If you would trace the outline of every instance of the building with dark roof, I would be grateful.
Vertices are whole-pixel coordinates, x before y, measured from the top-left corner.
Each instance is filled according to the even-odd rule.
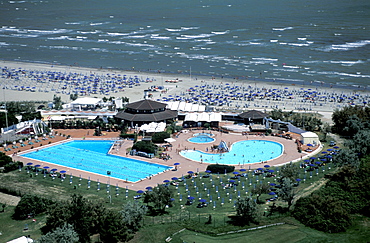
[[[244,124],[248,125],[255,124],[264,124],[264,118],[268,117],[269,115],[263,112],[256,110],[252,110],[239,114],[239,118],[240,116],[243,120]]]
[[[169,120],[176,120],[178,115],[177,111],[166,109],[167,104],[151,100],[146,99],[139,101],[133,103],[127,104],[125,110],[117,113],[116,118],[120,119],[129,126],[133,127],[152,122],[166,122]]]

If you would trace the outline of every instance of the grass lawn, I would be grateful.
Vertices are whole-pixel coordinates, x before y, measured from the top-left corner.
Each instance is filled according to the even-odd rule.
[[[172,234],[184,228],[200,230],[215,235],[219,233],[238,230],[249,227],[233,226],[230,222],[230,216],[236,215],[234,206],[237,198],[251,195],[251,191],[256,185],[264,183],[274,183],[278,184],[276,179],[279,175],[280,167],[271,167],[267,169],[274,170],[277,177],[266,177],[262,175],[257,176],[251,171],[247,171],[245,177],[240,177],[233,174],[208,175],[203,172],[195,178],[188,179],[178,182],[178,186],[168,185],[173,191],[173,206],[167,209],[167,214],[160,216],[146,216],[143,222],[144,226],[131,242],[163,242],[169,235],[173,238],[171,242],[224,242],[232,240],[238,242],[250,240],[254,242],[270,241],[279,242],[287,241],[292,242],[308,242],[308,239],[322,239],[341,243],[349,235],[355,239],[366,239],[360,234],[345,233],[346,237],[336,236],[337,234],[326,234],[306,227],[291,218],[287,218],[284,214],[275,213],[270,217],[263,216],[264,212],[269,210],[269,206],[274,203],[268,200],[275,196],[266,194],[260,195],[260,200],[264,202],[259,207],[261,225],[266,225],[278,222],[294,222],[294,226],[290,224],[252,231],[215,237],[207,234],[197,233],[190,230],[185,230],[173,236]],[[110,185],[108,190],[107,184],[96,182],[69,176],[63,181],[59,178],[53,179],[47,175],[45,179],[41,172],[36,176],[32,172],[32,176],[24,170],[0,174],[0,182],[1,188],[22,194],[29,193],[37,194],[44,197],[57,200],[68,200],[73,193],[80,194],[90,200],[99,200],[105,204],[108,209],[121,210],[123,204],[137,195],[136,191],[127,190]],[[0,214],[2,238],[6,240],[29,234],[36,240],[41,234],[39,230],[45,221],[45,216],[38,216],[36,224],[32,220],[16,221],[12,220],[11,217],[14,207],[7,206],[5,213]],[[332,164],[328,164],[323,167],[319,167],[310,173],[301,167],[299,177],[301,181],[296,188],[297,196],[308,195],[318,187],[325,184],[324,175],[335,170]],[[352,232],[363,232],[367,228],[358,222]],[[204,199],[208,202],[206,207],[198,208],[199,199]],[[192,205],[185,205],[189,196],[194,197]],[[277,200],[275,205],[285,207],[287,203]],[[29,228],[28,232],[23,232],[24,224],[28,224]],[[225,186],[230,184],[230,180],[235,180],[234,185],[229,188]],[[211,224],[204,224],[208,221],[210,214],[212,220]],[[256,195],[251,196],[256,200]],[[366,221],[362,218],[359,222]]]

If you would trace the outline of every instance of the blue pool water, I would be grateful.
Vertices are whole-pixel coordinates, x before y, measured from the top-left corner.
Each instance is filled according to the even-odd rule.
[[[107,175],[107,171],[111,171],[111,177],[129,181],[132,182],[136,182],[149,176],[162,172],[171,168],[167,166],[145,162],[143,161],[107,154],[114,142],[110,140],[96,140],[92,141],[82,140],[75,140],[73,141],[49,147],[21,155],[24,157],[64,166],[102,175]]]
[[[188,141],[194,143],[210,143],[214,141],[215,141],[215,139],[210,137],[211,136],[201,134],[200,135],[189,138]]]
[[[201,162],[215,164],[225,164],[234,165],[256,163],[267,161],[274,159],[278,157],[282,154],[284,149],[282,144],[275,142],[263,140],[246,140],[244,141],[240,141],[233,144],[228,152],[222,153],[206,153],[201,151],[195,150],[185,150],[180,152],[180,155],[191,160]]]

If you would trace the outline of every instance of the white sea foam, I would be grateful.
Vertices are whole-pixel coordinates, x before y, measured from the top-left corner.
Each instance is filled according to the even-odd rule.
[[[304,37],[303,37],[301,38],[296,38],[299,40],[304,41],[308,39]]]
[[[214,34],[200,34],[198,35],[181,35],[181,38],[190,39],[204,38],[208,38],[209,37],[214,36]]]
[[[331,62],[330,60],[330,63],[337,64],[341,64],[343,66],[352,66],[356,64],[360,64],[365,62],[361,60],[353,61],[336,61],[332,60]]]
[[[126,36],[129,34],[127,33],[122,33],[112,32],[108,32],[106,33],[110,36]]]
[[[358,48],[360,48],[369,44],[370,44],[370,40],[359,40],[361,41],[353,42],[348,42],[344,44],[335,44],[325,47],[321,49],[318,49],[326,52],[335,51],[347,51],[352,50]]]
[[[304,46],[309,46],[309,44],[305,43],[288,43],[288,45],[293,46],[303,47]]]
[[[275,43],[279,41],[275,39],[273,39],[269,41],[272,43]]]
[[[217,35],[221,35],[229,33],[229,30],[225,30],[227,31],[213,31],[210,33]]]
[[[180,29],[166,28],[167,31],[174,32],[178,32],[190,30],[195,29],[199,29],[199,27],[181,27]]]
[[[285,27],[283,28],[272,28],[273,31],[281,31],[290,30],[294,28],[292,27]]]

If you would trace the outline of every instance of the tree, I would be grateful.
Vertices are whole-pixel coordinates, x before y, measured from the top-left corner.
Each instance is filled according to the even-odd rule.
[[[30,216],[34,216],[38,214],[42,213],[46,211],[50,205],[53,205],[53,201],[46,199],[40,197],[36,195],[27,194],[23,196],[22,195],[21,199],[14,210],[13,218],[18,219],[25,219]]]
[[[358,106],[346,106],[340,109],[335,109],[332,115],[332,119],[334,123],[333,127],[333,131],[341,135],[351,136],[354,134],[349,134],[350,130],[348,126],[349,125],[347,122],[350,118],[351,116],[353,120],[359,119],[357,120],[361,121],[368,129],[369,126],[368,121],[370,117],[370,107],[366,107],[360,106],[356,105]],[[346,130],[342,128],[346,127],[348,127]],[[351,127],[354,128],[356,127]]]
[[[62,101],[60,96],[58,96],[54,95],[53,99],[54,109],[58,110],[62,109]]]
[[[338,199],[330,196],[318,194],[314,194],[307,197],[301,198],[296,202],[295,207],[292,213],[295,218],[305,225],[316,229],[321,231],[334,233],[339,232],[345,231],[347,227],[351,225],[350,217],[348,213],[342,206],[342,202]]]
[[[259,203],[259,198],[261,195],[262,194],[268,193],[270,190],[270,186],[267,184],[257,184],[256,187],[251,190],[251,193],[252,191],[253,195],[257,195],[257,203]]]
[[[122,213],[118,212],[115,212],[111,210],[107,210],[107,211],[102,220],[100,226],[99,232],[100,236],[100,240],[103,242],[111,243],[122,242],[126,241],[130,239],[130,234],[128,230],[128,228],[124,223]]]
[[[350,150],[359,155],[359,157],[363,157],[368,154],[370,153],[370,130],[366,129],[365,130],[361,130],[354,134],[353,139],[348,141],[346,144]]]
[[[355,134],[364,129],[365,126],[362,120],[356,115],[353,115],[349,117],[347,121],[346,119],[346,124],[344,128],[343,127],[343,132],[351,137],[353,137]]]
[[[257,209],[257,203],[250,197],[246,197],[244,198],[238,198],[236,204],[236,215],[240,217],[241,223],[249,225],[251,223],[257,223],[258,216]]]
[[[153,190],[146,193],[144,197],[144,202],[147,203],[153,203],[155,208],[161,213],[164,213],[167,205],[170,206],[172,203],[171,199],[173,193],[169,187],[164,185],[158,185],[157,187],[153,188]]]
[[[280,181],[282,181],[280,190],[278,192],[278,196],[284,201],[288,203],[288,210],[289,210],[293,202],[293,200],[295,196],[295,192],[292,181],[290,178],[284,178]]]
[[[149,141],[138,141],[140,142],[136,142],[133,146],[132,149],[136,149],[138,151],[149,153],[155,153],[157,149],[157,146],[153,143]]]
[[[80,195],[75,194],[71,196],[71,200],[66,202],[59,203],[57,204],[49,210],[47,219],[46,220],[46,224],[45,231],[49,232],[61,226],[66,222],[70,223],[78,234],[80,243],[90,242],[90,236],[93,234],[98,233],[99,227],[106,212],[106,208],[99,203],[94,203],[84,198]]]
[[[141,226],[142,221],[147,211],[147,207],[143,205],[136,201],[132,202],[133,201],[129,201],[123,206],[123,210],[121,211],[120,212],[122,216],[122,221],[126,228],[127,227],[130,233],[133,233],[137,231]]]
[[[61,227],[59,227],[55,229],[55,230],[44,235],[38,240],[37,239],[36,243],[75,243],[79,241],[79,238],[72,225],[66,223]]]
[[[152,141],[155,143],[163,143],[164,141],[164,139],[169,138],[170,138],[170,134],[166,132],[157,132],[159,133],[154,133],[152,137]]]
[[[339,166],[350,165],[357,168],[359,165],[360,161],[357,153],[352,150],[348,149],[343,149],[334,157],[333,162],[339,165]]]
[[[288,178],[293,181],[298,178],[299,173],[299,169],[298,165],[291,163],[290,163],[282,166],[280,170],[281,180],[284,178]]]

